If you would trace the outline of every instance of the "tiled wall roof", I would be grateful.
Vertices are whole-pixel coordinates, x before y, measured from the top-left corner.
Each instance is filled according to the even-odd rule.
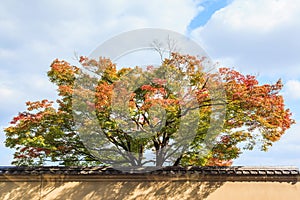
[[[184,175],[188,174],[211,175],[219,175],[250,176],[299,176],[299,169],[295,167],[233,167],[166,167],[158,169],[153,167],[137,168],[134,169],[130,168],[115,169],[110,167],[70,167],[48,166],[44,166],[42,167],[0,167],[0,175],[35,175],[46,174],[69,175],[126,175],[130,174],[149,175]]]

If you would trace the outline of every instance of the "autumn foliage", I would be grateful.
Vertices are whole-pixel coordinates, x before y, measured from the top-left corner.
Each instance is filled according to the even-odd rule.
[[[148,66],[145,70],[139,67],[117,69],[116,65],[106,58],[101,58],[94,60],[82,56],[79,61],[82,68],[70,65],[67,61],[54,60],[48,73],[50,81],[57,85],[59,98],[55,102],[47,100],[26,103],[27,110],[18,114],[12,121],[10,126],[5,129],[6,135],[6,146],[16,149],[13,164],[20,165],[43,165],[46,161],[58,162],[63,165],[86,165],[113,164],[117,162],[121,165],[141,166],[151,162],[154,166],[173,165],[232,165],[232,159],[237,158],[245,149],[252,150],[256,145],[265,151],[286,132],[294,122],[291,118],[291,112],[285,108],[283,97],[279,93],[283,86],[280,80],[274,84],[268,84],[260,85],[255,76],[242,74],[233,69],[221,68],[217,71],[205,71],[203,64],[204,60],[193,56],[173,53],[170,58],[164,60],[159,67]],[[145,151],[152,151],[155,158],[147,158]],[[97,78],[84,73],[84,69],[98,75]],[[95,117],[99,131],[94,128],[94,120],[86,120]],[[80,76],[82,85],[75,85]],[[194,135],[190,135],[190,130],[191,126],[194,131]],[[94,139],[101,135],[101,141]],[[186,138],[190,138],[189,142],[184,142]]]

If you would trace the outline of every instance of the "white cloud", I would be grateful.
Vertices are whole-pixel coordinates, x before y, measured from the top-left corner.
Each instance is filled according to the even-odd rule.
[[[239,67],[242,71],[254,73],[259,73],[266,76],[280,76],[285,75],[291,77],[295,77],[300,76],[300,64],[299,60],[300,38],[300,1],[292,0],[262,0],[258,1],[248,0],[235,0],[232,4],[220,10],[213,15],[211,19],[205,26],[193,31],[192,34],[204,47],[208,52],[210,56],[221,62],[223,57],[233,61],[235,66],[230,67]]]
[[[55,0],[53,1],[41,1],[31,4],[26,2],[8,1],[2,3],[2,9],[5,14],[0,15],[2,24],[7,24],[4,33],[0,33],[0,42],[4,44],[5,50],[1,53],[7,56],[8,52],[12,52],[20,58],[11,59],[11,70],[20,70],[21,66],[27,68],[27,70],[34,70],[43,65],[46,70],[52,59],[57,57],[64,58],[68,60],[72,59],[74,51],[87,55],[102,42],[120,33],[134,29],[141,28],[161,28],[173,30],[184,34],[188,25],[198,11],[197,2],[192,0],[167,0],[163,1],[157,0],[150,1],[133,0],[128,2],[120,0],[114,1],[61,1]],[[29,62],[29,58],[33,62],[27,65],[25,61]],[[7,67],[3,63],[1,67]]]
[[[10,120],[19,112],[23,112],[26,108],[24,103],[28,101],[33,101],[45,99],[56,100],[56,87],[47,79],[46,75],[42,76],[38,74],[29,74],[25,72],[21,74],[10,74],[9,72],[0,70],[0,126],[3,122],[6,126]]]
[[[292,128],[287,131],[278,142],[275,142],[272,147],[271,146],[267,152],[260,151],[258,150],[248,151],[242,154],[234,163],[236,165],[263,165],[265,166],[268,165],[272,166],[277,165],[284,165],[288,166],[289,165],[300,166],[300,160],[299,156],[300,148],[299,142],[300,138],[299,130],[300,126],[297,124],[292,126]]]
[[[285,85],[285,91],[284,95],[288,98],[294,100],[300,100],[300,81],[296,80],[289,80]]]
[[[300,3],[299,1],[291,0],[264,0],[260,1],[246,0],[236,0],[228,7],[222,12],[216,14],[214,20],[219,20],[223,21],[223,24],[231,27],[236,30],[245,31],[251,31],[255,30],[263,33],[271,31],[279,26],[285,25],[295,18],[298,14],[298,7]]]
[[[2,99],[8,99],[12,97],[13,96],[13,92],[9,89],[4,87],[2,88],[0,88],[1,98]],[[0,101],[2,104],[1,100]]]
[[[13,59],[11,58],[15,57],[15,53],[11,50],[5,49],[0,48],[0,59]]]

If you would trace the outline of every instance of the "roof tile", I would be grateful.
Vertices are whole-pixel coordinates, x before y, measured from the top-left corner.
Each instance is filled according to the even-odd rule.
[[[247,176],[251,175],[258,176],[278,176],[282,175],[285,176],[287,175],[292,176],[299,175],[299,169],[295,167],[241,167],[237,166],[229,167],[172,167],[166,167],[158,169],[152,167],[138,168],[128,168],[116,169],[109,167],[63,167],[55,166],[33,167],[16,167],[11,166],[9,167],[0,167],[0,175],[31,175],[48,174],[71,175],[101,175],[134,174],[141,174],[164,175],[182,175],[191,174],[214,175],[232,175],[241,176],[245,175]]]

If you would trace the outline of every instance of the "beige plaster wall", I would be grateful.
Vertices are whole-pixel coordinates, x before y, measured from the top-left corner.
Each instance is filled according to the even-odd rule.
[[[210,200],[240,200],[295,200],[300,199],[300,183],[298,182],[295,184],[283,182],[282,183],[278,182],[226,182],[222,187],[218,188],[215,192],[211,193],[207,199]]]
[[[156,199],[160,200],[193,199],[224,200],[257,200],[265,200],[300,199],[300,183],[278,182],[254,182],[240,181],[234,182],[230,181],[226,182],[219,182],[209,181],[201,182],[201,180],[184,181],[160,180],[140,180],[136,181],[132,180],[113,181],[97,179],[83,180],[58,181],[38,179],[38,177],[34,180],[29,179],[24,181],[9,179],[2,181],[0,179],[0,199],[3,200],[40,200],[38,199],[49,200],[59,199],[68,200],[86,200],[101,199],[105,200],[116,199],[135,200]]]

